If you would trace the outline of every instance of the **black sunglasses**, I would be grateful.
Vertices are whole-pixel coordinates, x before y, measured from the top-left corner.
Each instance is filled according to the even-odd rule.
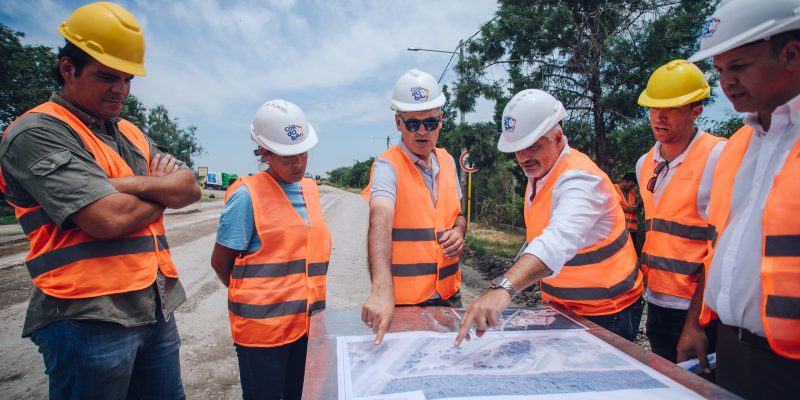
[[[655,191],[657,179],[663,170],[666,168],[665,177],[669,170],[669,161],[665,160],[656,165],[654,172],[654,176],[650,178],[647,184],[647,190],[652,193]]]
[[[411,132],[417,132],[422,124],[427,132],[434,131],[439,125],[442,119],[433,117],[427,118],[423,120],[415,119],[411,119],[405,120],[399,113],[398,116],[404,124],[407,130]]]

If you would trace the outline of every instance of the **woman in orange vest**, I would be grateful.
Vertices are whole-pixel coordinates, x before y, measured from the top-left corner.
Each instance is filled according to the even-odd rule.
[[[638,184],[635,172],[629,172],[625,174],[620,182],[614,185],[615,190],[620,197],[620,204],[623,210],[625,216],[627,228],[630,234],[638,255],[640,253],[640,249],[638,237],[638,213],[640,209],[637,203],[635,188]]]
[[[227,191],[211,263],[219,278],[228,288],[228,305],[231,330],[238,358],[243,399],[300,399],[302,395],[310,316],[325,308],[325,280],[331,248],[330,233],[323,219],[317,185],[313,180],[304,178],[309,150],[318,142],[317,135],[298,106],[283,100],[272,100],[263,104],[256,114],[251,129],[251,137],[259,146],[258,152],[262,161],[270,166],[265,172],[238,179]]]

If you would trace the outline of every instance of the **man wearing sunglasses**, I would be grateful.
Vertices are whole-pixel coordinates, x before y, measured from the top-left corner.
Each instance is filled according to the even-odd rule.
[[[689,315],[678,346],[678,358],[698,357],[702,366],[707,369],[707,343],[701,327],[718,318],[716,351],[717,357],[716,384],[745,398],[796,399],[800,390],[800,245],[800,191],[800,125],[800,0],[772,0],[769,4],[756,0],[731,0],[721,3],[702,29],[700,49],[690,60],[701,60],[713,56],[713,64],[720,76],[720,87],[737,111],[746,113],[745,125],[730,138],[721,154],[715,170],[708,211],[709,253],[704,262],[705,276],[692,300]]]
[[[647,283],[648,314],[646,324],[646,332],[653,352],[673,362],[677,361],[677,344],[681,334],[707,251],[707,209],[714,168],[725,143],[724,139],[706,133],[696,127],[695,122],[703,110],[702,100],[709,97],[710,89],[702,71],[696,66],[683,60],[674,60],[660,67],[651,75],[646,88],[640,95],[638,103],[649,108],[651,130],[656,141],[652,149],[638,160],[636,167],[645,212],[645,239],[640,260]]]
[[[441,126],[445,97],[435,79],[428,73],[414,69],[401,76],[394,86],[391,107],[395,112],[395,124],[403,139],[379,156],[373,165],[370,183],[361,195],[370,203],[368,239],[369,268],[372,284],[371,293],[362,306],[362,321],[376,333],[375,344],[380,344],[393,316],[394,306],[436,306],[461,307],[460,290],[461,274],[458,263],[458,255],[463,251],[466,222],[460,207],[461,193],[454,160],[444,149],[435,148]]]
[[[470,306],[463,317],[455,345],[459,345],[473,324],[477,325],[478,335],[498,323],[500,312],[509,306],[513,297],[521,290],[540,281],[543,300],[552,301],[631,341],[636,337],[643,309],[643,278],[637,263],[637,257],[627,229],[626,219],[610,179],[587,155],[569,147],[560,122],[567,116],[563,104],[545,91],[528,89],[515,94],[503,110],[502,133],[497,146],[501,152],[513,153],[528,179],[524,210],[528,245],[509,270],[492,281],[492,288]]]

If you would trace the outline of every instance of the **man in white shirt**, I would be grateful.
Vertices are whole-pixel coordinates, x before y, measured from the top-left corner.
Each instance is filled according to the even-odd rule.
[[[643,307],[643,281],[634,247],[627,229],[626,220],[611,181],[589,157],[569,146],[561,128],[561,122],[566,115],[563,104],[542,90],[528,89],[518,93],[510,100],[503,113],[502,132],[498,145],[500,152],[514,152],[519,164],[529,179],[525,197],[525,216],[528,245],[523,254],[506,273],[493,280],[491,289],[469,307],[463,318],[455,344],[460,344],[473,324],[477,325],[478,335],[498,323],[499,314],[508,306],[518,291],[540,281],[544,301],[550,301],[562,305],[628,340],[633,340],[637,334]]]
[[[703,110],[702,100],[709,96],[710,89],[702,71],[696,66],[683,60],[674,60],[660,67],[651,75],[646,88],[640,95],[638,103],[649,108],[651,129],[657,142],[652,149],[638,160],[636,167],[645,213],[645,241],[641,257],[641,263],[647,283],[646,297],[648,305],[646,332],[653,352],[673,362],[677,360],[676,347],[684,325],[688,308],[697,286],[697,280],[702,275],[703,261],[707,253],[707,208],[714,168],[724,145],[724,140],[706,133],[696,127],[695,122]],[[713,339],[714,329],[707,329]]]
[[[690,60],[712,57],[715,69],[720,73],[720,86],[737,111],[747,113],[745,124],[726,144],[715,171],[708,212],[710,248],[705,264],[705,290],[699,290],[693,299],[678,349],[679,360],[695,355],[707,369],[705,336],[700,326],[719,316],[716,384],[746,398],[797,398],[800,391],[800,263],[800,221],[797,214],[800,204],[798,186],[800,172],[800,0],[776,0],[767,5],[755,0],[731,0],[722,4],[706,22],[699,51]]]

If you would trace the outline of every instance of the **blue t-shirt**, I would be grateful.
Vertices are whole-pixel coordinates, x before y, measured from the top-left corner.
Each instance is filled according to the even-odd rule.
[[[221,213],[220,221],[217,233],[216,243],[234,250],[245,250],[248,255],[261,249],[261,243],[256,231],[252,201],[246,186],[242,185],[230,196]],[[295,210],[308,224],[309,222],[305,203],[300,182],[292,183],[278,183],[284,192]]]

